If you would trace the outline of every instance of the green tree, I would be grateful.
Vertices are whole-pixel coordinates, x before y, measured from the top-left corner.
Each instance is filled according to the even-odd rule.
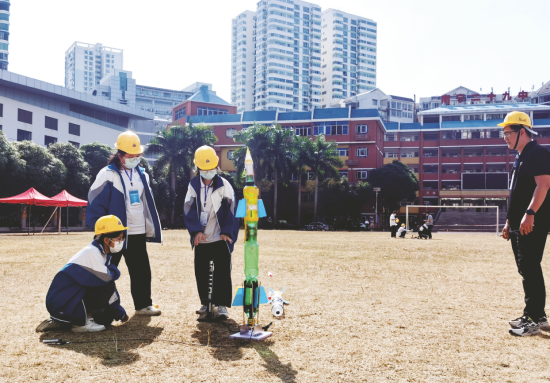
[[[337,141],[326,141],[324,135],[319,135],[315,141],[310,141],[307,143],[305,148],[308,161],[307,165],[315,175],[314,211],[314,221],[317,222],[318,192],[319,180],[332,178],[335,179],[339,179],[339,173],[338,168],[343,167],[343,162],[340,160],[337,148]]]
[[[361,209],[367,202],[370,196],[370,192],[371,188],[368,182],[358,182],[356,187],[352,187],[349,183],[347,177],[343,177],[338,181],[331,181],[320,193],[319,199],[320,201],[320,209],[323,215],[335,217],[345,217],[349,219],[358,219],[361,215]]]
[[[112,147],[98,142],[94,142],[94,143],[82,145],[80,149],[85,161],[89,166],[89,171],[88,175],[90,179],[90,184],[93,184],[97,175],[101,169],[107,166],[110,157],[116,151]]]
[[[297,225],[300,226],[301,224],[301,207],[302,181],[303,177],[306,173],[306,166],[310,163],[311,159],[308,155],[310,153],[307,149],[307,147],[311,142],[310,138],[306,137],[298,136],[294,136],[292,147],[293,147],[292,158],[293,173],[297,174],[298,180],[298,210]]]
[[[200,125],[194,126],[191,121],[188,126],[174,125],[165,130],[158,131],[155,137],[149,141],[146,153],[158,156],[155,165],[161,175],[164,168],[170,176],[170,198],[171,202],[170,221],[173,225],[175,219],[176,189],[179,169],[183,169],[184,175],[188,174],[190,175],[193,168],[193,160],[195,151],[201,146],[206,145],[213,145],[217,140],[211,128],[206,126]]]
[[[294,130],[290,129],[282,129],[280,125],[270,126],[267,131],[268,145],[265,155],[266,155],[266,164],[273,175],[274,183],[274,211],[273,209],[274,219],[273,221],[276,225],[278,221],[277,216],[278,187],[279,177],[284,183],[288,182],[290,173],[292,156],[292,139],[294,136]]]
[[[65,181],[63,188],[68,192],[78,198],[87,199],[87,193],[90,186],[89,166],[81,152],[72,143],[62,143],[58,142],[49,146],[48,150],[52,155],[63,163],[67,170]]]
[[[397,209],[401,201],[406,200],[413,200],[417,197],[415,193],[419,190],[419,183],[413,172],[409,168],[408,166],[398,160],[394,160],[393,162],[382,167],[371,171],[369,177],[369,181],[372,186],[381,188],[380,196],[382,204],[387,210],[392,211]]]
[[[0,184],[0,197],[4,197],[11,196],[21,191],[19,188],[20,183],[25,179],[25,169],[26,163],[20,156],[15,145],[9,142],[4,133],[0,130],[0,179],[4,180]]]
[[[270,144],[269,133],[269,127],[255,123],[254,125],[238,132],[233,137],[235,142],[246,145],[234,151],[233,156],[233,161],[238,175],[242,174],[244,170],[244,164],[247,148],[250,150],[251,156],[254,163],[254,181],[260,192],[259,198],[261,198],[262,187],[262,180],[268,176],[269,172],[269,160],[266,154]],[[242,177],[236,177],[237,185],[243,188]]]
[[[62,191],[65,183],[66,174],[67,170],[61,161],[56,158],[43,147],[33,142],[27,141],[23,141],[14,143],[22,159],[26,162],[25,169],[25,177],[22,183],[21,192],[33,187],[43,194],[49,197],[57,194]]]

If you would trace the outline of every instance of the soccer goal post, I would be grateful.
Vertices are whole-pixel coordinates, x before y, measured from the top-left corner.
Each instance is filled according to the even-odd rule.
[[[500,235],[499,224],[499,206],[490,206],[486,205],[482,206],[455,206],[433,205],[406,205],[406,228],[409,229],[409,208],[437,209],[444,209],[442,208],[449,209],[496,209],[496,219],[495,226],[497,235]],[[424,214],[420,213],[420,209],[418,214]],[[486,225],[479,225],[482,226],[488,226]]]

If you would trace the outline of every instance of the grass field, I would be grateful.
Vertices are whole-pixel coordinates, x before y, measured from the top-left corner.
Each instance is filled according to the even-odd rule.
[[[150,318],[134,317],[126,265],[121,263],[122,276],[117,283],[122,303],[131,317],[129,322],[98,334],[35,333],[34,328],[48,316],[44,303],[46,292],[53,277],[72,255],[90,242],[90,234],[28,236],[18,235],[0,236],[0,329],[0,380],[12,382],[42,381],[47,382],[135,382],[282,382],[497,382],[550,381],[550,364],[547,358],[550,346],[550,332],[537,337],[517,338],[509,335],[507,320],[521,315],[523,306],[521,279],[517,273],[509,243],[493,234],[461,234],[435,233],[432,241],[389,239],[389,233],[364,233],[259,231],[261,279],[266,286],[279,289],[287,285],[285,298],[291,302],[283,319],[274,319],[267,304],[261,314],[264,323],[273,321],[273,336],[264,342],[248,343],[229,339],[226,324],[198,324],[195,312],[199,305],[193,270],[193,256],[186,231],[165,231],[164,245],[152,244],[148,246],[153,272],[153,298],[163,311],[163,316]],[[45,346],[40,341],[57,337],[73,341],[134,338],[182,341],[186,345],[150,340]],[[240,240],[233,255],[233,285],[240,285],[243,278],[243,245]],[[230,308],[233,323],[242,321],[242,308]],[[550,275],[548,256],[542,261],[546,276]]]

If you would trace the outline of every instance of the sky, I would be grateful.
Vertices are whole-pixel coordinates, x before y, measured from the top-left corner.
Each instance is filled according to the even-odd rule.
[[[537,89],[544,82],[550,81],[550,47],[548,27],[550,20],[550,0],[388,0],[318,0],[313,2],[325,9],[332,8],[372,19],[378,23],[377,86],[388,94],[409,97],[422,97],[440,95],[461,85],[476,91],[502,93],[509,88],[514,95],[521,90]],[[231,20],[244,10],[256,11],[256,0],[169,1],[117,0],[11,0],[9,71],[64,86],[64,54],[74,41],[97,44],[124,50],[124,69],[131,71],[138,84],[178,90],[198,81],[210,83],[219,96],[230,102]]]

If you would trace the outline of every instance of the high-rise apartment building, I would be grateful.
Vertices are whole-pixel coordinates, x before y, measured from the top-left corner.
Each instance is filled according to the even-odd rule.
[[[254,60],[255,42],[254,35],[255,31],[256,13],[251,11],[245,11],[232,20],[232,51],[231,74],[231,103],[236,106],[239,113],[246,110],[253,110],[254,98]]]
[[[322,15],[322,107],[329,107],[332,103],[376,88],[377,46],[377,23],[372,20],[333,9],[326,9]]]
[[[101,44],[91,44],[76,42],[65,52],[65,87],[71,89],[81,92],[86,92],[92,89],[95,85],[99,85],[102,78],[110,74],[114,74],[115,69],[123,70],[123,50],[113,48],[105,47]]]
[[[0,70],[8,70],[9,38],[9,33],[10,1],[8,0],[0,0]]]
[[[256,12],[245,11],[232,20],[232,65],[231,102],[238,108],[238,112],[254,110],[306,111],[316,108],[329,107],[334,102],[376,88],[376,64],[377,24],[372,20],[331,9],[321,12],[320,5],[298,0],[262,0],[257,3]]]

